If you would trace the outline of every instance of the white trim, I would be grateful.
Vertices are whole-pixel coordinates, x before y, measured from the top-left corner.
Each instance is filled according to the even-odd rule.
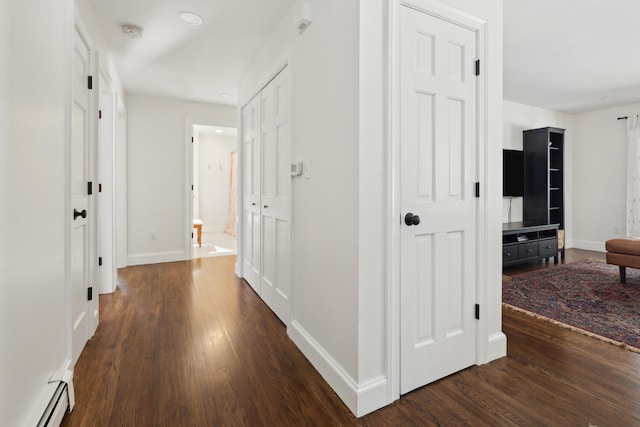
[[[100,63],[98,74],[98,80],[103,79],[107,88],[98,87],[97,96],[98,110],[101,111],[100,104],[102,92],[106,90],[104,97],[109,99],[110,107],[107,117],[110,115],[111,121],[110,125],[111,141],[103,141],[103,135],[101,131],[100,120],[98,120],[97,135],[96,177],[97,185],[103,184],[111,189],[111,198],[105,201],[104,194],[96,191],[97,209],[102,210],[103,203],[107,203],[107,207],[111,212],[111,222],[109,225],[111,244],[111,252],[106,254],[98,253],[97,256],[111,257],[111,283],[100,283],[100,294],[107,294],[115,291],[117,284],[116,253],[116,181],[115,166],[116,124],[117,117],[115,104],[116,100],[115,93],[112,87],[112,81],[109,74]],[[100,238],[105,225],[102,220],[99,225],[97,246],[99,250],[102,248],[103,242]],[[102,182],[105,166],[111,170],[111,178],[110,182]],[[99,156],[105,144],[110,148],[108,160]],[[96,272],[97,277],[100,273],[100,266]]]
[[[356,416],[360,417],[387,405],[388,389],[387,378],[383,376],[378,377],[361,384],[357,383],[312,337],[298,322],[292,320],[288,329],[289,336],[295,344],[345,404]]]
[[[258,94],[280,73],[283,69],[291,64],[291,53],[288,49],[277,61],[275,61],[273,66],[268,69],[273,70],[267,73],[261,78],[257,80],[258,82],[254,90],[248,91],[249,95],[242,100],[238,103],[240,111]]]
[[[168,252],[164,252],[130,255],[127,259],[128,266],[151,264],[170,262],[183,261],[188,260],[186,251],[170,251]]]
[[[477,18],[434,0],[393,0],[389,15],[389,31],[390,68],[389,72],[390,102],[389,168],[390,219],[388,232],[389,242],[388,272],[389,287],[387,308],[389,315],[387,326],[389,341],[388,355],[389,389],[389,403],[400,398],[400,335],[401,328],[400,309],[400,229],[401,225],[400,200],[400,84],[399,80],[400,54],[400,35],[399,31],[400,7],[406,6],[472,30],[476,33],[477,58],[481,60],[483,70],[487,70],[486,21]],[[489,150],[487,145],[488,119],[488,96],[486,92],[488,73],[483,71],[477,81],[476,120],[477,132],[476,177],[481,183],[481,194],[487,194],[483,184],[488,182],[488,171],[486,167]],[[477,206],[476,255],[476,301],[483,307],[488,307],[488,273],[485,267],[489,249],[486,237],[489,226],[489,214],[486,197],[479,197]],[[488,329],[488,316],[481,316],[476,328],[476,364],[486,363],[490,354],[501,354],[502,345],[506,346],[506,338],[502,333],[485,341]]]
[[[238,128],[238,124],[232,121],[208,118],[189,117],[185,117],[184,138],[184,157],[185,161],[184,168],[185,172],[184,177],[184,216],[183,233],[184,231],[183,245],[186,261],[193,258],[193,253],[191,234],[193,230],[193,224],[192,220],[193,216],[193,203],[191,195],[191,188],[192,182],[194,154],[191,139],[194,135],[193,130],[194,125],[218,126],[223,127]]]

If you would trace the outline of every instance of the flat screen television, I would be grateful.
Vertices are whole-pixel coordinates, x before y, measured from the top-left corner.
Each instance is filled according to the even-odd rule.
[[[503,152],[503,196],[522,197],[524,193],[524,164],[523,151],[517,150],[509,150],[505,149]]]

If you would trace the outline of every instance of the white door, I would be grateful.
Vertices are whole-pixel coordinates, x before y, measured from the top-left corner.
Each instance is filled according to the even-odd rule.
[[[72,217],[68,219],[72,222],[71,229],[71,247],[72,315],[72,363],[75,364],[91,334],[90,329],[92,311],[88,299],[88,292],[90,275],[89,256],[90,231],[88,217],[90,213],[88,190],[89,172],[90,98],[88,86],[89,66],[89,48],[76,30],[74,44],[73,73],[72,128],[70,161]]]
[[[284,68],[262,91],[261,96],[262,190],[261,199],[262,251],[263,262],[261,272],[260,295],[266,303],[283,322],[288,323],[290,314],[289,302],[290,288],[290,188],[291,182],[290,163],[289,77],[288,68]]]
[[[261,226],[260,201],[261,183],[261,154],[260,127],[261,115],[260,111],[261,97],[258,93],[243,109],[242,115],[243,119],[243,276],[259,295],[260,293],[261,243]]]
[[[401,394],[473,365],[476,359],[475,280],[476,199],[474,190],[477,136],[476,123],[476,78],[475,73],[476,35],[474,31],[425,13],[403,6],[401,10],[400,61],[400,102],[401,214],[403,223],[401,227]]]
[[[111,293],[116,289],[115,245],[114,241],[115,231],[115,217],[114,213],[115,199],[114,190],[115,186],[114,173],[114,140],[113,93],[101,72],[100,77],[99,107],[100,111],[98,145],[98,181],[99,185],[98,204],[95,208],[99,213],[99,220],[97,237],[99,262],[96,277],[95,288],[100,287],[100,293]]]

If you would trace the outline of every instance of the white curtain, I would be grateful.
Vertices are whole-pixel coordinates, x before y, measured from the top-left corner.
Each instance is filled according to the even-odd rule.
[[[627,196],[626,235],[632,237],[640,237],[640,121],[638,115],[628,116],[627,123],[627,157],[628,161],[627,170]]]

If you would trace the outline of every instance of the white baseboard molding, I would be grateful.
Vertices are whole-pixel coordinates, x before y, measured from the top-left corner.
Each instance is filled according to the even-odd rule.
[[[49,382],[44,384],[37,396],[33,396],[35,403],[26,423],[19,422],[13,423],[5,418],[1,421],[9,423],[6,425],[17,425],[34,426],[43,425],[48,427],[53,426],[57,427],[60,423],[66,411],[61,413],[60,410],[68,408],[68,397],[65,404],[65,399],[61,399],[59,408],[50,418],[49,424],[43,422],[43,418],[47,411],[58,389],[59,382]],[[71,359],[65,359],[60,367],[60,371],[64,371],[70,369],[71,363]]]
[[[503,332],[499,332],[490,336],[488,342],[487,357],[486,364],[492,361],[507,356],[507,337]]]
[[[151,264],[169,262],[182,261],[187,260],[186,252],[182,251],[172,251],[170,252],[155,253],[143,254],[136,254],[128,256],[127,261],[128,266]]]
[[[288,329],[289,336],[296,345],[352,412],[355,416],[360,417],[376,410],[391,403],[389,400],[388,381],[386,377],[382,376],[358,385],[331,356],[294,320]]]
[[[605,242],[601,242],[581,240],[573,240],[571,246],[567,246],[569,247],[586,250],[602,252],[606,252],[605,246]]]

